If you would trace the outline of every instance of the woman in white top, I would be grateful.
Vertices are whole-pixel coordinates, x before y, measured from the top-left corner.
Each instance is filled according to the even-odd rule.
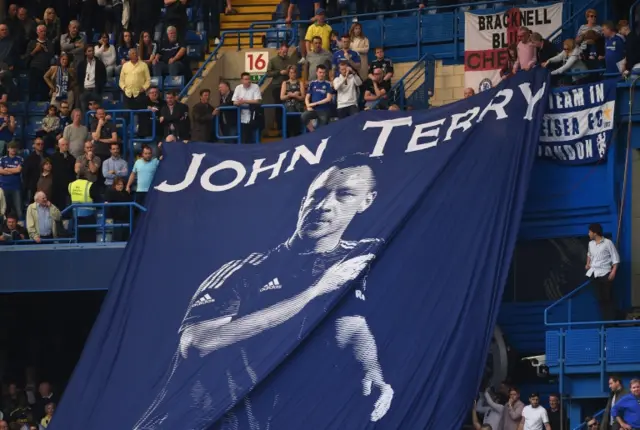
[[[562,66],[552,71],[550,75],[560,75],[567,71],[574,72],[578,72],[587,71],[588,69],[581,58],[581,51],[580,47],[576,46],[574,39],[568,39],[563,42],[563,51],[559,54],[551,58],[546,62],[542,63],[542,67],[546,67],[550,64],[562,62]],[[578,84],[590,76],[587,74],[573,74],[571,77],[574,84]]]
[[[586,16],[587,23],[580,26],[577,32],[575,41],[577,43],[581,43],[583,39],[584,33],[590,30],[593,30],[600,35],[602,35],[602,27],[599,25],[597,25],[597,11],[593,9],[588,9],[585,13],[585,18]]]
[[[106,70],[107,80],[113,77],[115,73],[115,69],[117,64],[116,51],[114,46],[109,43],[109,35],[106,33],[102,33],[99,40],[99,44],[95,48],[95,56],[103,62],[105,66]]]
[[[367,79],[368,69],[368,54],[370,47],[369,39],[365,36],[362,30],[362,26],[359,22],[355,22],[351,27],[349,31],[350,41],[350,49],[356,51],[360,56],[361,62],[360,73],[361,79]]]

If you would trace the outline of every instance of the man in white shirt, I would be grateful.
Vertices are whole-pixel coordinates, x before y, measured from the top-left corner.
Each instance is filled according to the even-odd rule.
[[[337,112],[339,119],[342,119],[355,114],[359,113],[358,102],[358,87],[362,85],[362,80],[345,59],[339,62],[339,75],[333,80],[333,86],[337,93]]]
[[[601,317],[603,321],[610,321],[615,319],[616,310],[613,299],[612,282],[614,281],[620,261],[619,255],[612,241],[603,236],[602,226],[596,223],[589,226],[589,235],[590,241],[588,246],[587,261],[585,267],[587,271],[586,276],[591,279],[601,311]]]
[[[249,73],[245,72],[241,74],[241,84],[236,87],[232,99],[234,105],[240,107],[241,125],[241,139],[242,143],[254,143],[256,130],[258,128],[259,116],[262,112],[258,112],[262,99],[259,85],[251,83],[251,77]]]
[[[524,407],[522,414],[522,419],[518,428],[518,430],[552,430],[549,421],[547,412],[544,407],[540,406],[539,401],[539,395],[536,393],[532,393],[529,398],[530,405]]]

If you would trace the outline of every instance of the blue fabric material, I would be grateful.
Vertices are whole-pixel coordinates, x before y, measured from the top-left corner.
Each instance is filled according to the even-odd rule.
[[[612,408],[611,413],[612,417],[616,417],[620,416],[625,422],[634,428],[640,428],[640,399],[630,393],[620,399]]]
[[[267,145],[224,145],[167,143],[140,224],[126,250],[110,290],[50,429],[81,430],[90,422],[92,430],[112,430],[115,409],[120,429],[331,429],[396,428],[440,430],[460,428],[479,384],[516,238],[547,99],[549,72],[539,69],[506,80],[501,87],[441,108],[410,112],[364,112],[302,136]],[[167,234],[179,214],[189,214],[180,220],[179,234]]]
[[[565,164],[573,164],[577,165],[598,162],[605,159],[614,128],[614,119],[617,79],[611,79],[600,82],[579,86],[562,87],[553,89],[550,95],[548,110],[543,119],[540,137],[539,156]]]

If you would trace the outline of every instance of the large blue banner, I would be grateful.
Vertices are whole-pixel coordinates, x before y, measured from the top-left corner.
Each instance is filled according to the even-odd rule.
[[[457,429],[463,423],[479,385],[516,238],[547,97],[548,72],[541,70],[518,74],[498,88],[442,108],[411,112],[367,112],[326,126],[313,133],[267,145],[168,144],[148,200],[148,210],[128,246],[97,321],[50,429],[69,430],[293,429]]]
[[[543,119],[538,152],[539,157],[553,160],[565,164],[584,164],[598,162],[606,158],[607,149],[610,144],[614,127],[614,119],[617,78],[579,86],[561,87],[552,90],[549,95],[548,109]]]

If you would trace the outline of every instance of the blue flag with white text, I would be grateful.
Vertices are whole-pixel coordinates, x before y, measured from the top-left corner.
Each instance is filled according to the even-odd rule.
[[[585,85],[555,88],[550,93],[547,113],[543,116],[538,157],[554,160],[564,164],[585,164],[597,162],[606,159],[607,149],[611,142],[614,125],[614,119],[617,79],[611,79]]]
[[[536,70],[520,74],[474,97],[436,109],[407,112],[364,112],[298,137],[264,145],[167,144],[141,222],[127,248],[99,316],[49,430],[201,430],[457,429],[466,417],[479,386],[516,239],[548,93],[548,72]]]

